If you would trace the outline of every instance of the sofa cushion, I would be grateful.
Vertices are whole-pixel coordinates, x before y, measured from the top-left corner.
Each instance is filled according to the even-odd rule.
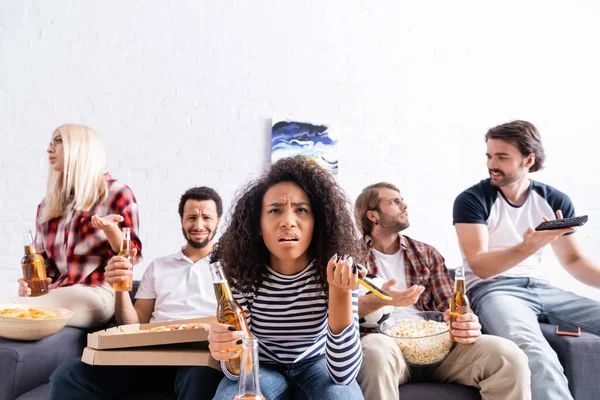
[[[11,400],[28,391],[49,381],[49,377],[56,367],[65,360],[80,356],[85,345],[86,339],[86,331],[76,328],[66,327],[55,334],[37,341],[18,341],[0,338],[0,373],[2,383],[0,387],[0,400]]]
[[[556,325],[540,324],[543,334],[557,354],[562,365],[569,384],[569,388],[574,398],[578,400],[595,400],[600,399],[600,386],[598,383],[598,371],[600,371],[600,337],[588,333],[582,332],[580,337],[564,336],[556,335]]]

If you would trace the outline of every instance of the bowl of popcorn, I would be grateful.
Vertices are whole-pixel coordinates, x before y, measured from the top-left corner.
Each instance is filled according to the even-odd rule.
[[[444,313],[436,311],[425,311],[409,315],[393,316],[382,323],[379,327],[380,332],[385,335],[395,339],[407,363],[414,367],[426,367],[433,366],[442,362],[450,352],[453,346],[453,342],[450,337],[448,324],[444,320]]]
[[[0,306],[0,337],[17,340],[38,340],[58,332],[64,327],[72,317],[74,313],[68,309],[57,307],[39,305],[17,304],[4,304]]]

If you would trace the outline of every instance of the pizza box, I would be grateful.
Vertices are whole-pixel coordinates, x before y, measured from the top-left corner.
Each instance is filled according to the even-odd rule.
[[[86,347],[83,352],[81,362],[91,365],[112,366],[208,366],[215,369],[220,370],[219,362],[213,359],[210,355],[207,343],[179,343],[181,344],[154,346],[150,347],[104,350],[99,350]]]
[[[130,348],[180,343],[201,342],[206,342],[208,338],[208,326],[217,319],[214,317],[201,318],[153,323],[121,325],[116,327],[88,334],[87,343],[87,347],[91,349],[100,350]],[[189,327],[196,324],[203,324],[196,328],[190,329],[176,329]]]

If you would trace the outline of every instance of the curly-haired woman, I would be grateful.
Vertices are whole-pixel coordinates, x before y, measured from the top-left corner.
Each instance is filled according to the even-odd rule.
[[[271,166],[260,179],[248,185],[238,199],[230,219],[230,224],[220,241],[220,260],[231,283],[235,298],[250,312],[248,320],[251,333],[259,339],[260,377],[263,395],[269,400],[290,398],[363,399],[362,393],[355,379],[362,359],[358,328],[357,297],[358,276],[351,257],[336,257],[348,254],[360,259],[364,258],[364,250],[356,239],[352,217],[347,208],[348,203],[342,190],[329,173],[313,162],[301,157],[281,159]],[[209,337],[211,354],[215,359],[224,361],[238,355],[243,333],[226,324],[213,323]],[[222,363],[226,376],[221,382],[214,399],[232,399],[236,393],[236,376]]]

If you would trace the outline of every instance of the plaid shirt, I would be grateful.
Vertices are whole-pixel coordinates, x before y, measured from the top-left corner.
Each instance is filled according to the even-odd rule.
[[[423,311],[445,311],[449,306],[449,300],[454,292],[452,280],[445,265],[444,259],[434,247],[412,239],[404,235],[399,235],[400,243],[400,247],[403,252],[407,287],[417,284],[425,287],[424,291],[419,297],[415,305],[418,310]],[[380,269],[378,263],[376,256],[373,251],[373,241],[370,236],[366,235],[364,239],[368,249],[368,260],[367,264],[370,275],[378,275]]]
[[[105,281],[104,268],[110,258],[116,254],[112,249],[104,232],[100,229],[94,228],[91,223],[91,217],[96,214],[102,217],[111,214],[121,215],[124,219],[120,225],[131,228],[132,247],[137,248],[138,254],[136,258],[141,256],[141,242],[137,234],[139,225],[136,199],[129,187],[113,179],[107,172],[105,178],[108,190],[108,195],[105,201],[96,204],[89,212],[77,211],[73,210],[72,205],[67,206],[65,215],[43,223],[39,220],[44,210],[45,200],[38,206],[36,221],[36,234],[35,243],[37,250],[44,258],[48,277],[52,278],[52,288],[81,284],[89,286],[98,286]]]

